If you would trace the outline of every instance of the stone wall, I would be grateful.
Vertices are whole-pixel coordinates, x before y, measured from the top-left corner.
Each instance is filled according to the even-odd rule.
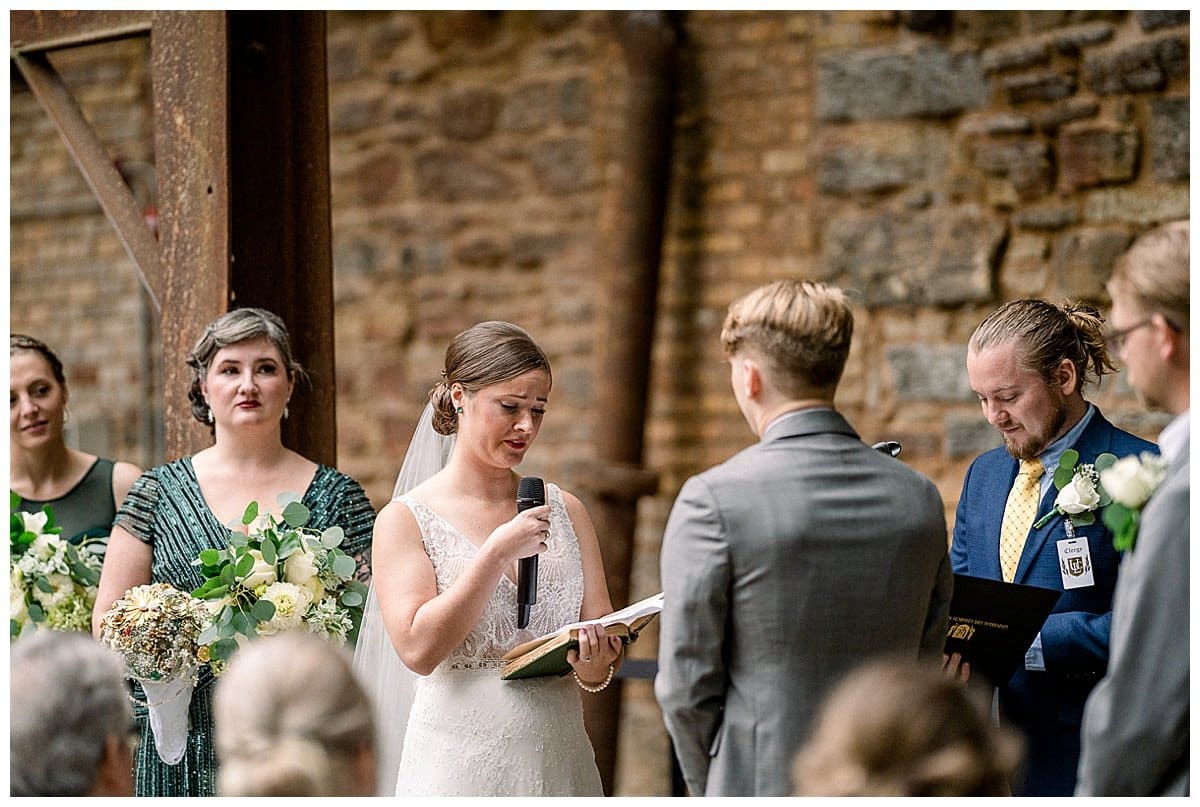
[[[838,403],[866,440],[899,439],[904,461],[935,479],[952,520],[962,474],[973,455],[998,443],[966,384],[964,343],[977,323],[1000,302],[1022,296],[1085,299],[1106,306],[1102,283],[1112,259],[1136,234],[1161,221],[1189,215],[1189,44],[1187,11],[683,12],[673,163],[646,432],[646,465],[662,473],[658,495],[641,501],[631,597],[659,590],[658,543],[673,497],[687,476],[723,460],[753,440],[733,401],[716,336],[729,301],[759,284],[784,276],[832,280],[856,294],[856,335]],[[612,195],[626,86],[619,52],[603,12],[453,12],[331,12],[329,38],[339,461],[382,506],[449,337],[480,319],[511,319],[528,328],[552,356],[556,387],[543,435],[525,470],[577,487],[595,456],[596,390],[621,379],[600,376],[597,348],[608,300],[600,231]],[[80,438],[107,453],[153,461],[155,354],[131,268],[59,142],[28,94],[13,93],[11,111],[11,323],[51,341],[67,362]],[[55,56],[134,183],[152,189],[144,168],[152,159],[144,46],[125,42]],[[669,788],[668,746],[648,682],[626,684],[618,793],[662,796]],[[1116,422],[1153,439],[1164,418],[1143,414],[1120,376],[1090,394]],[[635,657],[654,657],[654,632],[632,647]]]

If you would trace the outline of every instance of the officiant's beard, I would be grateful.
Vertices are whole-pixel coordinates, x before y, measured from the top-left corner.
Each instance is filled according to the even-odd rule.
[[[1059,434],[1066,421],[1067,413],[1066,399],[1060,395],[1055,395],[1051,416],[1046,422],[1046,427],[1035,432],[1031,430],[1027,431],[1023,439],[1004,437],[1005,446],[1010,455],[1019,460],[1032,459],[1040,456]]]

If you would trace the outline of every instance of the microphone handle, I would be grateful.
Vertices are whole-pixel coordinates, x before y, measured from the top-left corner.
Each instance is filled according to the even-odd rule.
[[[518,604],[518,628],[523,630],[528,624],[531,613],[531,606],[537,603],[537,583],[538,555],[520,558],[518,562],[517,600]]]

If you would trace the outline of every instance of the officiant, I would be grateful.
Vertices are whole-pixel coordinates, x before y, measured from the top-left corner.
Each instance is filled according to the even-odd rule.
[[[1052,476],[1068,448],[1075,452],[1077,475],[1084,473],[1102,452],[1120,456],[1157,449],[1150,443],[1113,426],[1082,394],[1086,384],[1115,369],[1104,341],[1103,320],[1092,306],[1024,298],[1005,304],[985,318],[969,339],[966,370],[987,421],[1002,435],[1004,445],[975,458],[968,470],[957,507],[951,554],[955,573],[1064,591],[1026,655],[1023,667],[999,687],[999,703],[1005,717],[1024,732],[1027,742],[1027,768],[1014,782],[1015,795],[1072,795],[1079,754],[1083,704],[1107,665],[1113,589],[1116,583],[1118,558],[1110,533],[1098,517],[1086,525],[1053,510],[1058,495]],[[1069,557],[1084,557],[1075,567],[1087,574],[1069,574]]]

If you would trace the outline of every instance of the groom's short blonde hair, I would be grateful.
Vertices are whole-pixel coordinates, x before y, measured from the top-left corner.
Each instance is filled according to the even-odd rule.
[[[794,280],[780,280],[753,290],[730,304],[721,333],[722,346],[728,356],[750,352],[766,363],[774,384],[785,394],[835,389],[841,377],[849,351],[853,329],[853,314],[845,293],[840,288],[822,283]]]

